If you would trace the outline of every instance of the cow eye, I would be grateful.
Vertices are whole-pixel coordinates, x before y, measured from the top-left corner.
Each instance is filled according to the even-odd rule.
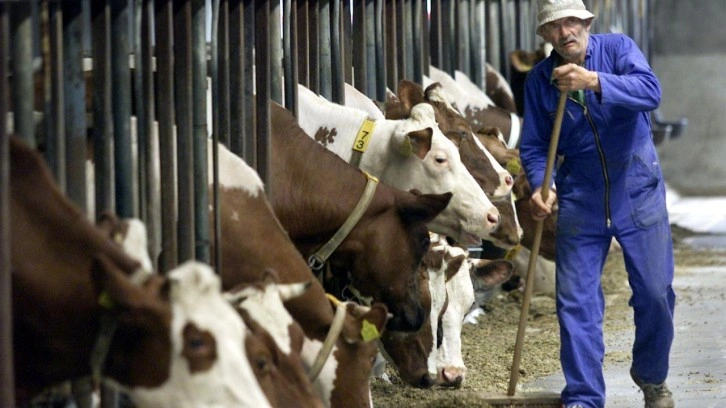
[[[436,163],[441,164],[443,164],[447,162],[447,158],[444,156],[437,156],[435,159]]]
[[[270,363],[270,359],[265,355],[259,355],[261,356],[257,356],[255,363],[256,367],[256,372],[261,374],[268,373],[271,369]]]
[[[198,349],[204,346],[205,344],[204,339],[200,337],[195,337],[188,340],[188,344],[191,349],[194,350]]]

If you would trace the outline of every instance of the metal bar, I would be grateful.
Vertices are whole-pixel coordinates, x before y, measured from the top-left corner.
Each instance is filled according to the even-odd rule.
[[[398,74],[397,51],[397,45],[396,18],[397,0],[386,0],[385,25],[385,38],[386,50],[388,57],[385,62],[387,71],[387,79],[386,83],[387,87],[395,92],[398,86]]]
[[[270,0],[255,1],[255,20],[257,29],[255,38],[256,94],[256,108],[257,116],[256,131],[257,147],[256,151],[257,163],[256,169],[264,185],[269,185],[270,177],[270,158],[269,154],[271,150],[270,143],[270,80],[269,76],[270,70],[270,55],[268,51],[270,43]],[[266,193],[269,200],[272,189],[268,188]]]
[[[11,68],[13,81],[12,94],[14,117],[14,133],[19,136],[27,143],[32,146],[36,145],[33,115],[34,105],[34,92],[32,51],[33,47],[32,2],[11,2],[9,6],[10,16],[10,29],[11,35],[10,40],[12,64]]]
[[[296,2],[292,0],[284,0],[283,12],[284,16],[283,20],[288,24],[284,24],[283,47],[284,71],[285,83],[284,90],[285,88],[284,99],[285,107],[297,117],[297,111],[298,107],[297,100],[298,68],[297,70],[298,52],[297,47],[293,46],[297,43],[297,37],[298,33],[297,28],[297,9]]]
[[[94,56],[93,77],[93,89],[94,87],[92,106],[93,113],[94,185],[94,199],[96,216],[105,210],[110,210],[114,207],[113,200],[113,181],[111,139],[113,135],[113,119],[111,93],[111,65],[109,61],[111,56],[110,31],[111,23],[110,6],[106,0],[95,0],[91,2],[92,50]]]
[[[455,3],[451,0],[442,0],[441,15],[441,22],[442,50],[440,62],[441,66],[438,68],[450,74],[453,74],[454,68],[453,62],[456,58],[455,35],[456,30],[454,22],[455,15]]]
[[[136,195],[133,187],[134,183],[132,157],[132,143],[130,129],[131,106],[129,58],[129,35],[130,9],[128,0],[115,0],[110,2],[111,6],[111,61],[112,83],[114,159],[115,209],[117,214],[122,217],[136,217]]]
[[[61,191],[65,191],[66,170],[65,159],[65,131],[64,98],[63,29],[63,14],[60,4],[50,1],[47,5],[49,17],[49,63],[47,67],[48,72],[46,85],[50,87],[50,99],[46,111],[52,123],[47,124],[46,145],[45,157],[55,177],[57,183]]]
[[[366,87],[362,89],[364,93],[369,96],[375,95],[377,84],[377,75],[378,67],[376,59],[376,46],[375,19],[375,2],[372,0],[365,0],[365,6],[364,13],[356,17],[358,18],[364,27],[365,34],[364,39],[364,46],[366,47],[361,49],[365,55],[365,59],[367,67],[365,72],[366,78]]]
[[[298,82],[306,87],[310,87],[309,73],[308,69],[309,51],[309,34],[308,1],[306,0],[296,0],[297,10],[297,49],[297,70]]]
[[[353,60],[354,56],[351,14],[353,11],[353,5],[348,1],[343,1],[343,11],[341,17],[341,24],[342,28],[341,34],[343,39],[342,43],[343,53],[343,57],[344,81],[349,84],[354,84]]]
[[[280,3],[279,0],[270,2],[269,19],[270,23],[269,28],[269,47],[268,51],[270,54],[270,95],[271,99],[279,104],[283,104],[283,78],[282,57],[283,53],[282,48],[282,40],[280,23],[281,15]]]
[[[9,99],[7,77],[8,72],[7,67],[9,40],[7,4],[0,3],[0,406],[7,407],[15,406],[15,393],[13,339],[12,317],[13,315],[11,265],[10,258],[11,252],[10,245],[11,241],[10,228],[10,165],[9,138],[7,132],[7,118]]]
[[[64,30],[63,34],[64,94],[66,178],[66,193],[69,199],[85,211],[87,206],[86,199],[86,167],[85,163],[87,130],[86,122],[85,79],[83,68],[83,52],[82,45],[83,31],[82,6],[80,2],[65,2],[60,4],[63,10],[63,20]]]
[[[143,112],[145,119],[142,126],[138,127],[141,138],[145,141],[144,145],[139,144],[139,149],[145,151],[147,178],[145,185],[145,190],[140,193],[145,196],[146,206],[146,214],[141,214],[148,227],[147,232],[149,253],[153,255],[151,259],[156,271],[158,266],[156,256],[160,250],[161,233],[160,206],[160,181],[158,175],[158,156],[159,152],[158,143],[158,135],[155,129],[155,110],[154,59],[152,44],[152,38],[154,26],[154,5],[153,0],[143,0],[141,12],[141,42],[140,46],[141,66],[136,68],[142,70],[142,93],[143,105],[139,108],[139,112]]]
[[[430,29],[429,36],[430,34],[430,64],[438,68],[441,68],[442,64],[442,0],[431,0]]]
[[[318,29],[319,37],[318,49],[319,59],[319,88],[318,93],[327,99],[332,101],[332,61],[331,28],[331,14],[330,10],[331,0],[319,0],[319,25]]]
[[[375,27],[376,49],[376,58],[375,62],[376,72],[376,90],[375,99],[382,102],[386,100],[387,80],[387,51],[384,24],[385,19],[384,17],[385,7],[384,0],[375,0]]]
[[[256,20],[257,19],[254,1],[244,0],[244,20],[243,31],[244,35],[243,50],[243,73],[242,77],[244,82],[243,93],[243,127],[241,133],[243,140],[243,157],[247,164],[256,168],[258,164],[257,151],[257,138],[256,133],[258,117],[256,110],[254,89],[255,89],[255,50],[258,26]]]
[[[177,180],[178,208],[178,262],[194,259],[194,209],[193,148],[193,118],[192,89],[192,19],[191,0],[174,0],[174,89],[176,121]]]
[[[320,87],[320,59],[319,50],[321,46],[320,42],[320,13],[318,0],[308,0],[308,77],[308,88],[314,92],[319,93]]]
[[[412,0],[400,0],[399,3],[398,23],[397,27],[399,31],[398,43],[399,47],[399,73],[403,79],[413,80],[413,31],[411,21],[411,10]]]
[[[423,8],[421,0],[412,0],[411,5],[411,18],[410,22],[412,33],[412,61],[412,80],[419,84],[423,84],[423,69],[424,61],[423,40],[425,35],[422,18],[422,10]]]
[[[366,36],[367,32],[365,28],[367,1],[356,1],[353,6],[354,20],[352,23],[353,39],[352,37],[354,53],[353,54],[353,64],[355,68],[354,73],[354,87],[365,94],[367,91],[367,72],[368,68],[367,59],[367,52],[361,52],[366,47]]]
[[[430,32],[430,25],[428,19],[428,13],[426,5],[419,6],[418,18],[422,28],[422,34],[420,39],[422,46],[422,75],[429,76],[429,70],[431,58],[430,55],[430,43],[431,39]]]
[[[157,93],[158,105],[160,180],[174,180],[175,176],[174,164],[175,160],[174,155],[174,77],[172,47],[173,27],[173,7],[172,0],[157,0],[155,11],[155,29],[157,72],[158,89]],[[161,216],[162,236],[159,269],[163,272],[168,271],[178,265],[177,226],[176,221],[177,201],[174,183],[161,183]]]
[[[481,30],[482,19],[478,12],[480,8],[481,1],[477,0],[472,0],[469,6],[468,20],[470,25],[469,34],[470,49],[469,50],[470,60],[468,68],[471,78],[480,88],[484,89],[485,81],[485,64],[483,46],[483,38]]]
[[[469,0],[460,0],[457,5],[456,24],[456,36],[458,47],[457,69],[463,72],[471,78],[470,59],[471,55],[470,30],[469,22],[470,10],[470,4]]]
[[[244,78],[245,68],[245,60],[243,30],[245,26],[244,21],[244,7],[241,0],[229,0],[228,8],[229,12],[229,27],[227,31],[229,47],[229,59],[228,78],[220,77],[220,88],[228,81],[229,97],[228,107],[229,111],[229,149],[239,156],[245,158],[244,149],[244,129],[245,119],[244,115],[246,104],[250,102],[244,98],[245,82]],[[219,100],[220,105],[224,104],[224,100]],[[220,32],[220,36],[224,36],[225,32]],[[220,65],[220,75],[223,73]],[[220,140],[224,142],[224,139],[220,136]]]
[[[217,85],[213,89],[217,90],[216,96],[213,96],[214,105],[213,112],[213,123],[216,124],[213,128],[213,134],[217,134],[220,142],[229,147],[230,145],[231,133],[230,129],[231,123],[231,115],[230,94],[231,78],[230,74],[232,65],[230,57],[230,12],[228,0],[215,0],[219,5],[219,21],[218,30],[213,34],[213,38],[217,38],[217,46],[212,48],[217,52],[216,65],[218,71],[212,73],[212,79]],[[237,36],[238,56],[241,43],[240,38],[242,32],[237,32]],[[235,84],[239,87],[242,81],[237,80]],[[240,69],[240,64],[237,62],[236,68]],[[237,118],[238,122],[241,118],[241,113]],[[242,94],[237,88],[238,95]]]
[[[193,207],[194,233],[195,246],[194,251],[195,259],[206,263],[210,263],[210,245],[209,210],[207,144],[207,63],[206,38],[206,17],[205,0],[193,0],[191,6],[192,28],[191,26],[192,38],[191,60],[192,66],[192,96],[193,138],[192,142],[194,195]]]
[[[342,53],[341,26],[341,19],[340,0],[331,0],[330,17],[330,41],[331,51],[330,55],[331,63],[330,67],[331,71],[331,101],[341,104],[345,102],[344,88],[343,57]]]
[[[131,7],[132,17],[132,32],[133,44],[132,48],[134,68],[132,72],[133,95],[133,107],[131,114],[136,117],[135,125],[132,130],[136,135],[136,147],[137,157],[135,165],[136,175],[134,185],[135,189],[134,194],[137,203],[136,212],[143,221],[147,223],[147,198],[146,194],[149,177],[148,166],[149,162],[148,157],[149,151],[145,148],[148,144],[147,139],[150,135],[142,131],[150,119],[144,109],[146,102],[143,92],[143,59],[141,47],[142,41],[142,21],[143,9],[142,0],[132,0]]]

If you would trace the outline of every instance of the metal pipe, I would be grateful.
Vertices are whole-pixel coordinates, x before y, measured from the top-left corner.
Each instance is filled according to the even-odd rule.
[[[193,142],[192,140],[194,196],[193,206],[194,234],[195,247],[194,251],[195,259],[206,263],[210,263],[210,243],[208,176],[207,115],[207,62],[206,39],[206,17],[205,0],[192,0],[191,10],[192,16],[192,50],[192,78]]]
[[[6,4],[0,3],[0,406],[9,407],[15,406],[15,393],[13,339],[12,280],[11,276],[10,247],[11,240],[10,231],[10,165],[9,138],[7,132],[8,93],[7,72],[6,62],[8,58],[7,52],[9,44],[8,15]]]
[[[128,0],[115,0],[110,2],[111,8],[111,57],[113,120],[114,164],[115,210],[120,217],[137,217],[136,206],[136,195],[134,189],[134,174],[132,160],[132,144],[130,128],[131,106],[131,87],[129,63],[129,41],[131,9]]]

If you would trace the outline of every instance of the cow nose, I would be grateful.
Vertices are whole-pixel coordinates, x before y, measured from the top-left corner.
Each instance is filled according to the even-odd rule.
[[[505,178],[505,184],[508,186],[512,186],[513,184],[513,179],[511,175],[507,175]]]
[[[420,380],[417,385],[414,385],[418,388],[423,388],[421,389],[430,388],[435,384],[435,379],[431,377],[431,376],[427,373],[421,377]]]
[[[498,214],[488,213],[487,216],[487,221],[494,225],[498,225],[499,223],[499,216]]]

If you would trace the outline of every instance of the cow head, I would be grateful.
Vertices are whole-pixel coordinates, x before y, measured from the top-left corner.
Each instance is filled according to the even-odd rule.
[[[379,214],[375,209],[376,203],[371,204],[376,217],[360,224],[341,245],[338,251],[331,258],[331,263],[338,279],[344,281],[349,280],[349,288],[355,288],[365,299],[385,302],[393,316],[388,323],[388,330],[414,331],[420,328],[428,311],[423,307],[419,278],[417,271],[418,265],[429,246],[428,222],[443,210],[451,196],[449,193],[442,195],[424,195],[415,190],[410,193],[394,190],[395,197],[395,207]]]
[[[400,174],[425,175],[425,178],[414,179],[407,188],[418,188],[425,192],[438,192],[451,191],[454,195],[448,208],[430,224],[429,229],[448,235],[460,242],[471,245],[480,238],[485,239],[492,230],[498,225],[499,217],[498,211],[493,205],[467,167],[471,145],[461,140],[456,124],[446,131],[450,134],[457,133],[452,141],[443,133],[434,108],[431,104],[422,100],[417,103],[406,101],[403,106],[411,107],[404,109],[407,113],[396,131],[394,143],[401,146],[402,155],[410,154],[411,158],[405,161],[405,168],[398,169]],[[460,150],[463,145],[466,157],[462,156]],[[424,130],[411,131],[420,127]]]
[[[455,109],[447,98],[440,83],[435,82],[427,86],[425,90],[419,85],[410,81],[404,80],[399,85],[399,102],[387,104],[386,116],[392,119],[409,117],[412,107],[419,103],[429,103],[434,109],[436,121],[443,134],[457,146],[461,157],[461,161],[490,199],[494,200],[509,193],[513,183],[512,176],[500,166],[479,142],[475,139],[470,125],[460,112]]]
[[[214,406],[269,405],[257,382],[244,351],[245,338],[249,335],[248,330],[237,313],[221,294],[219,279],[207,265],[190,261],[167,273],[168,281],[155,275],[140,288],[121,283],[125,278],[111,268],[101,268],[113,272],[102,274],[99,279],[108,292],[113,305],[112,313],[121,324],[114,336],[106,368],[110,376],[128,391],[138,406],[158,407],[163,406],[194,407]],[[242,390],[239,384],[247,384]]]
[[[262,281],[248,285],[242,285],[232,290],[228,296],[239,311],[253,335],[246,338],[245,344],[249,360],[257,379],[271,404],[275,407],[303,406],[310,407],[322,406],[320,399],[315,393],[305,371],[300,355],[305,337],[302,328],[292,317],[282,302],[301,296],[310,286],[310,281],[292,284],[278,284],[279,279],[274,271],[267,270]]]

